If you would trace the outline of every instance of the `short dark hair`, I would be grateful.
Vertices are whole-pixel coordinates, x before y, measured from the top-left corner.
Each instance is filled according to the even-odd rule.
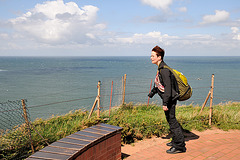
[[[151,50],[157,53],[156,54],[157,56],[161,56],[162,61],[163,60],[165,52],[164,49],[163,49],[158,46],[156,46]]]

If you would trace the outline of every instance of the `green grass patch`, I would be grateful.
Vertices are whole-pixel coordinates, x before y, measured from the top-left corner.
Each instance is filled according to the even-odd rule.
[[[101,123],[106,123],[112,125],[123,127],[122,134],[122,143],[130,144],[136,141],[155,136],[159,137],[169,133],[169,127],[165,117],[164,111],[163,111],[161,106],[153,105],[147,107],[146,105],[134,105],[130,103],[119,107],[111,109],[111,116],[109,117],[109,112],[105,111],[101,112],[101,118],[97,119],[96,113],[93,113],[92,117],[88,119],[89,112],[78,110],[62,116],[54,116],[46,120],[40,119],[35,120],[32,125],[42,136],[45,140],[42,139],[34,129],[31,130],[33,143],[35,150],[39,150],[43,148],[47,145],[45,141],[51,144],[56,141],[71,134],[96,124]],[[212,126],[209,126],[209,107],[205,107],[202,113],[200,114],[201,107],[189,105],[190,106],[178,106],[176,110],[176,116],[179,122],[185,130],[196,130],[201,131],[215,127],[223,130],[236,129],[240,130],[240,103],[229,103],[225,104],[221,104],[213,106]],[[29,137],[25,125],[15,127],[18,128],[5,134],[0,134],[0,159],[16,159],[20,157],[25,158],[32,154],[30,145],[29,144]],[[107,121],[106,118],[109,118]]]

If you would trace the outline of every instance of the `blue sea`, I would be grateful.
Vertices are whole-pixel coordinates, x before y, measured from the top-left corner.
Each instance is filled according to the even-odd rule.
[[[111,107],[120,105],[122,101],[122,77],[127,74],[125,103],[131,102],[136,104],[143,103],[147,103],[148,99],[147,95],[151,85],[151,80],[155,77],[157,66],[151,63],[150,57],[0,57],[0,103],[23,99],[27,99],[27,106],[30,114],[31,120],[38,118],[48,118],[54,115],[61,115],[77,109],[90,110],[97,95],[97,83],[101,80],[101,110],[107,110],[110,106],[111,84],[113,83]],[[189,83],[193,89],[193,96],[187,101],[177,103],[180,105],[190,104],[197,105],[202,105],[210,89],[211,83],[211,77],[214,73],[214,95],[213,104],[224,103],[230,101],[240,101],[239,94],[240,96],[240,57],[176,57],[166,56],[164,60],[169,66],[182,72],[188,79]],[[162,104],[157,94],[153,99],[150,99],[150,103]]]

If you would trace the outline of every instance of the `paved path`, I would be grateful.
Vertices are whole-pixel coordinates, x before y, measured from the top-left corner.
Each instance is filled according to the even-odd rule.
[[[223,131],[216,129],[212,130],[209,130],[202,132],[193,131],[193,132],[185,134],[186,138],[186,143],[187,151],[186,153],[172,154],[166,154],[166,150],[170,148],[165,144],[170,141],[168,137],[155,138],[144,140],[133,145],[126,145],[122,146],[122,157],[127,160],[170,160],[168,159],[175,160],[201,160],[205,159],[214,160],[216,159],[221,160],[240,160],[240,130]]]

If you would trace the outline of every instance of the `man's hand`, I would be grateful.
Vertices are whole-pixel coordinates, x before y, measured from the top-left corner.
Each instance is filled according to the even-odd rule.
[[[167,106],[163,106],[163,110],[165,111],[169,111],[168,110]]]

